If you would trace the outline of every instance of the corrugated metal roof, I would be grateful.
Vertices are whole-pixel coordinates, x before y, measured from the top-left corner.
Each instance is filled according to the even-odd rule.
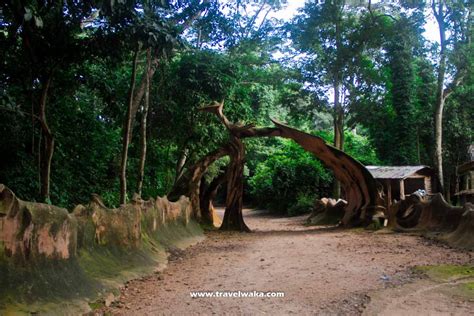
[[[375,179],[404,179],[417,172],[425,168],[430,168],[427,166],[422,165],[418,166],[366,166],[366,167]]]

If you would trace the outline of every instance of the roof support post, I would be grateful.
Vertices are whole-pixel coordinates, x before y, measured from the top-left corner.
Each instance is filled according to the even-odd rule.
[[[391,181],[390,179],[386,179],[387,195],[387,209],[389,209],[391,205],[392,201],[392,194],[391,185]]]
[[[405,192],[404,179],[401,179],[400,182],[400,199],[403,200],[405,199]]]

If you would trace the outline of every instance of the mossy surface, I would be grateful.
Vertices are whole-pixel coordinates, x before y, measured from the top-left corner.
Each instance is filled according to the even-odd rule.
[[[439,290],[446,295],[450,297],[456,297],[460,299],[464,298],[465,299],[470,300],[474,299],[474,265],[431,265],[429,266],[419,266],[415,267],[415,271],[421,272],[427,276],[432,280],[442,285]]]
[[[383,228],[383,224],[381,223],[379,219],[375,218],[374,218],[371,223],[367,226],[365,228],[366,230],[375,231],[379,230]]]
[[[47,260],[43,259],[34,264],[21,264],[5,261],[1,261],[0,266],[0,310],[12,308],[16,305],[18,310],[33,312],[44,311],[48,304],[60,303],[63,301],[71,301],[81,298],[85,299],[92,295],[96,295],[101,286],[100,282],[87,275],[76,259],[64,260]]]
[[[158,267],[165,267],[167,260],[166,249],[170,247],[184,248],[204,237],[203,232],[197,223],[191,221],[187,226],[179,222],[167,224],[158,228],[156,232],[142,231],[140,246],[136,248],[127,248],[115,246],[101,246],[94,243],[86,236],[91,236],[89,232],[83,232],[77,258],[68,260],[41,260],[34,264],[21,264],[8,260],[0,260],[0,307],[0,314],[10,311],[28,314],[34,312],[60,314],[68,309],[70,313],[78,314],[90,308],[89,302],[94,302],[104,293],[111,290],[128,280],[150,273]],[[0,259],[3,255],[3,247],[0,247]],[[86,231],[91,229],[86,226]]]
[[[466,290],[467,291],[473,296],[474,296],[474,282],[471,282],[464,284],[464,287]]]
[[[460,278],[470,277],[474,277],[474,265],[433,265],[429,266],[420,266],[416,267],[416,270],[423,272],[431,278],[437,281],[447,281]]]
[[[342,217],[341,215],[336,213],[337,212],[325,212],[316,215],[310,219],[308,224],[312,226],[323,225],[336,225],[341,221]]]

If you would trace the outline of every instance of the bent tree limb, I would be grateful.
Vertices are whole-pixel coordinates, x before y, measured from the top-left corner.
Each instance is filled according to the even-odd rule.
[[[205,185],[205,183],[201,181],[200,194],[200,206],[202,217],[202,222],[206,224],[213,225],[215,216],[213,202],[216,197],[219,188],[226,182],[227,178],[227,172],[223,172],[217,176],[213,179],[209,185]]]
[[[325,166],[333,171],[335,177],[341,184],[341,186],[345,193],[348,204],[345,209],[345,214],[342,220],[342,225],[346,227],[369,224],[374,214],[377,210],[384,210],[381,190],[376,181],[367,169],[359,162],[349,155],[338,149],[326,143],[322,138],[306,133],[285,125],[275,120],[272,120],[280,132],[280,137],[292,139],[304,149],[314,154]]]
[[[321,138],[298,130],[285,125],[273,119],[276,128],[257,128],[252,124],[246,125],[232,124],[223,113],[223,102],[219,103],[216,102],[212,105],[200,109],[217,115],[221,122],[225,125],[232,137],[230,156],[231,160],[228,173],[228,181],[226,205],[226,211],[224,216],[223,229],[231,229],[245,231],[249,230],[242,219],[242,206],[239,200],[243,195],[243,188],[240,182],[240,177],[243,177],[243,171],[240,167],[244,157],[244,146],[239,144],[242,138],[253,137],[272,137],[277,136],[292,139],[307,151],[313,153],[327,167],[333,171],[335,178],[340,182],[348,201],[342,221],[342,225],[346,227],[369,224],[376,210],[384,210],[382,194],[379,186],[368,170],[359,162],[342,151],[328,144]],[[235,175],[240,172],[240,176]]]
[[[181,176],[168,195],[168,199],[172,201],[178,200],[181,195],[189,196],[194,217],[201,220],[200,197],[200,190],[201,180],[211,164],[223,157],[229,155],[230,149],[230,144],[225,144],[225,145],[208,154],[193,165]]]

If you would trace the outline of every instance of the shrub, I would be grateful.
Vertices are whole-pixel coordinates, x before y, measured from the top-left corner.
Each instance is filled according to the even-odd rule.
[[[276,212],[295,215],[300,213],[305,209],[309,210],[306,205],[312,204],[315,198],[329,195],[332,180],[332,176],[330,172],[323,167],[322,163],[311,154],[305,151],[298,145],[292,141],[282,140],[274,153],[266,159],[257,164],[255,172],[249,179],[250,191],[252,199],[258,206],[268,208]]]

